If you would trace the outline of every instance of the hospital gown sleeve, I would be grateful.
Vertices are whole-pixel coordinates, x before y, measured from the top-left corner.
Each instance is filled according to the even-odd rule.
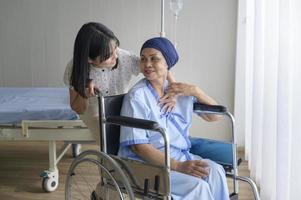
[[[135,97],[126,95],[123,104],[121,112],[121,115],[135,118],[144,119],[148,119],[149,108],[143,103],[145,102],[143,98],[139,97],[139,95],[133,96]],[[127,147],[134,144],[141,144],[150,143],[147,130],[140,129],[122,126],[120,132],[120,147]]]

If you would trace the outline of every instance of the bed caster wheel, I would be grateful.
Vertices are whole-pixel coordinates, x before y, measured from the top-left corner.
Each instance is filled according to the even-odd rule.
[[[56,190],[58,186],[58,183],[54,178],[46,177],[44,179],[43,177],[42,186],[43,190],[47,192],[52,192]]]
[[[81,144],[72,144],[72,157],[75,158],[81,153]]]
[[[59,184],[59,180],[58,179],[59,177],[58,170],[51,171],[45,170],[40,176],[43,178],[42,185],[43,190],[46,192],[52,192],[56,190]]]

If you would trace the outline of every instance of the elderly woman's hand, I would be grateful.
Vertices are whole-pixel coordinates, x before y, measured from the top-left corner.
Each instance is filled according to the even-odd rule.
[[[196,86],[184,83],[178,82],[173,82],[168,86],[167,93],[170,96],[194,96],[197,88]]]
[[[171,96],[168,94],[166,94],[162,97],[161,97],[158,104],[164,112],[170,112],[174,110],[176,105],[176,96]]]
[[[179,172],[194,176],[196,177],[203,178],[207,177],[209,174],[209,168],[208,163],[204,160],[188,160],[190,161],[181,162],[177,162],[177,163],[174,170]]]
[[[170,112],[174,110],[176,105],[176,100],[177,96],[187,96],[194,95],[196,91],[196,87],[192,85],[184,83],[177,82],[173,82],[168,86],[167,93],[162,97],[161,97],[158,104],[164,112]]]

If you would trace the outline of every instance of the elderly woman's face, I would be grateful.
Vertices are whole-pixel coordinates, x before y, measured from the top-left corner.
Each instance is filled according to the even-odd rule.
[[[140,58],[140,69],[146,79],[150,80],[156,80],[164,78],[166,78],[167,73],[168,69],[167,70],[168,67],[164,57],[163,56],[161,52],[155,49],[151,48],[146,48],[142,50]]]

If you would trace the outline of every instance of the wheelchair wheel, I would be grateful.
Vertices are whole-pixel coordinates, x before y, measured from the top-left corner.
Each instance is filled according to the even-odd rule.
[[[92,199],[99,200],[107,200],[111,199],[108,186],[103,183],[103,179],[101,178],[100,171],[108,177],[109,177],[111,185],[110,189],[114,190],[114,198],[118,194],[118,199],[124,200],[125,198],[122,192],[126,192],[130,200],[135,200],[134,195],[128,180],[117,163],[108,155],[98,151],[90,150],[82,153],[74,160],[69,169],[67,176],[65,191],[65,200],[75,200],[73,199],[88,200]],[[101,163],[108,163],[108,161],[113,168],[108,169]],[[117,175],[119,180],[123,180],[121,185],[118,181],[118,184],[115,178]]]

